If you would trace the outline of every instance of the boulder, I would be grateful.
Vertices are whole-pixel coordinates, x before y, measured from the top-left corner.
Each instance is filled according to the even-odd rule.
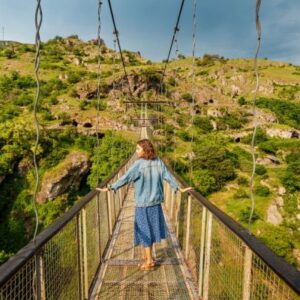
[[[78,189],[82,179],[88,172],[91,164],[88,157],[86,153],[79,152],[75,152],[70,154],[60,163],[52,169],[46,172],[44,176],[42,181],[41,190],[38,195],[38,203],[44,203],[53,200],[57,197],[67,192],[71,189],[75,190]]]
[[[266,156],[262,158],[258,158],[257,161],[257,163],[266,165],[267,164],[272,164],[279,165],[280,163],[279,158],[278,160],[275,156],[269,155]]]
[[[215,108],[208,108],[207,111],[207,116],[218,117],[219,117],[223,116],[223,114],[219,109]]]
[[[295,129],[291,129],[275,128],[268,128],[267,127],[266,132],[270,137],[276,137],[288,139],[289,138],[300,138],[300,131],[299,131]]]
[[[277,198],[276,196],[275,202],[277,206],[283,207],[284,203],[284,199],[280,196],[278,196]]]
[[[280,195],[284,195],[286,193],[286,189],[282,186],[281,185],[278,189],[278,194]]]
[[[235,97],[240,95],[241,93],[241,91],[239,87],[235,85],[231,85],[231,93],[232,97]]]
[[[276,202],[274,201],[269,207],[267,211],[267,222],[268,222],[274,225],[278,225],[282,223],[283,219],[283,218],[280,212],[279,211],[278,207]]]

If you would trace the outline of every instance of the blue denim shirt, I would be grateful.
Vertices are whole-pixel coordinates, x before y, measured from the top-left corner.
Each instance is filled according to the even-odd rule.
[[[175,192],[179,189],[179,185],[177,183],[175,179],[169,171],[161,159],[157,157],[156,159],[150,160],[143,159],[141,158],[136,160],[123,176],[110,186],[111,189],[115,191],[119,188],[129,183],[133,182],[135,190],[135,205],[138,207],[143,207],[152,206],[160,203],[164,201],[163,179],[167,181]]]

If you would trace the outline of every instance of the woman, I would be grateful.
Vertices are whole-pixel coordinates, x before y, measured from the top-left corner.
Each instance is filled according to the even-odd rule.
[[[152,255],[152,243],[159,242],[166,237],[166,230],[165,222],[161,205],[163,201],[163,180],[167,181],[175,192],[179,190],[185,192],[192,189],[191,187],[181,189],[174,178],[168,170],[162,160],[157,157],[152,143],[147,139],[143,139],[137,142],[136,151],[138,158],[122,177],[114,183],[106,188],[97,188],[97,190],[104,192],[111,190],[115,192],[119,188],[131,182],[134,182],[135,192],[135,210],[134,233],[134,246],[141,244],[144,246],[144,263],[139,267],[143,270],[147,270],[152,269],[155,265]]]

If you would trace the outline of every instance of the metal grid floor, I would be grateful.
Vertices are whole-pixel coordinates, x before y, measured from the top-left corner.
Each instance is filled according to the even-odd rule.
[[[101,266],[94,288],[92,292],[91,299],[118,299],[122,300],[145,299],[149,300],[160,299],[196,299],[196,294],[189,273],[182,257],[171,227],[165,214],[168,232],[167,239],[153,245],[153,254],[158,264],[153,270],[147,271],[140,271],[138,265],[142,260],[143,254],[143,250],[142,246],[134,247],[133,242],[134,203],[133,196],[133,188],[130,189],[117,223],[104,261]]]

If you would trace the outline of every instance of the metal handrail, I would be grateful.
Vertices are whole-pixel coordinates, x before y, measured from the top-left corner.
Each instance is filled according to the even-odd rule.
[[[193,190],[188,192],[188,194],[191,195],[205,207],[227,227],[235,234],[258,256],[283,280],[296,292],[300,295],[300,272],[296,268],[289,264],[281,257],[276,254],[268,247],[264,244],[257,238],[233,219],[222,211],[212,203],[202,196],[199,192]],[[177,174],[172,169],[169,163],[165,160],[164,160],[172,174],[183,187],[188,187],[189,185]]]
[[[2,265],[0,267],[0,286],[6,282],[10,277],[12,275],[26,263],[28,259],[34,256],[39,249],[43,246],[56,234],[78,214],[82,208],[90,202],[97,193],[95,189],[91,191],[67,212],[55,222],[37,235],[35,245],[32,240],[15,255]],[[130,157],[117,168],[112,174],[99,184],[99,188],[106,186],[109,181],[116,176],[119,172],[130,160],[134,156],[134,152]]]

